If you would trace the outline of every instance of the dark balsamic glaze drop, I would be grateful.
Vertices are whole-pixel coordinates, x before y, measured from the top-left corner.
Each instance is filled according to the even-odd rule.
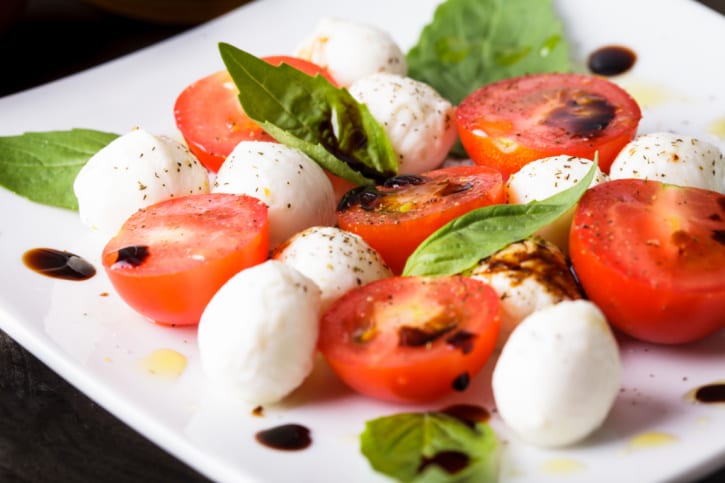
[[[490,413],[484,408],[480,406],[468,404],[453,404],[455,405],[447,406],[439,411],[443,413],[456,418],[469,426],[473,427],[478,423],[482,423],[488,421],[490,418]]]
[[[22,259],[24,264],[29,268],[36,272],[49,277],[70,280],[79,281],[88,279],[94,276],[96,271],[93,265],[81,257],[70,252],[49,248],[35,248],[24,252]]]
[[[716,383],[714,384],[710,384],[700,387],[695,391],[694,396],[695,400],[702,403],[725,403],[725,383]]]
[[[295,450],[301,450],[310,446],[312,442],[309,429],[304,426],[297,424],[285,424],[257,432],[255,437],[258,442],[266,446],[274,449],[290,451]]]
[[[606,46],[596,50],[589,55],[587,66],[592,73],[607,76],[613,76],[621,74],[632,68],[637,58],[635,52],[626,47],[620,46]]]
[[[463,372],[452,381],[452,388],[457,391],[461,392],[468,388],[470,381],[470,376],[467,372]]]
[[[423,457],[417,471],[420,475],[429,465],[437,465],[449,474],[455,474],[466,468],[469,464],[470,458],[468,454],[458,451],[451,450],[447,451],[440,451],[429,458]]]

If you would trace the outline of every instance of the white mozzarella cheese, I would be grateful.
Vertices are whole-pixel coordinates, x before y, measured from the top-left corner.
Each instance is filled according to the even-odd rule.
[[[301,151],[273,142],[245,141],[238,144],[221,166],[210,191],[251,195],[263,201],[269,208],[268,213],[270,225],[270,244],[273,248],[296,233],[310,226],[335,225],[336,198],[331,182],[321,167]]]
[[[506,186],[507,202],[513,204],[523,204],[536,200],[542,200],[575,185],[587,174],[593,163],[588,159],[564,155],[560,155],[536,160],[525,165],[520,170],[509,177]],[[575,208],[573,207],[554,222],[536,232],[536,235],[550,241],[566,252],[568,251],[568,236]],[[608,176],[598,168],[590,187],[608,180]]]
[[[314,32],[296,48],[295,55],[325,68],[340,85],[348,86],[359,79],[376,72],[388,72],[403,75],[407,74],[407,66],[405,55],[389,33],[373,26],[336,17],[323,17],[318,23]]]
[[[291,266],[275,260],[269,260],[263,263],[241,271],[227,282],[214,296],[203,313],[198,328],[198,344],[202,368],[209,381],[216,387],[253,405],[278,402],[303,383],[313,368],[316,355],[320,290],[314,283]]]
[[[550,447],[571,445],[589,435],[603,423],[615,400],[621,384],[621,362],[617,343],[604,317],[598,308],[588,300],[565,301],[533,313],[515,329],[502,351],[494,369],[492,383],[497,410],[503,420],[523,441],[536,445]]]
[[[115,235],[127,218],[139,209],[172,197],[209,192],[209,180],[207,171],[188,150],[185,146],[167,137],[154,135],[142,129],[136,129],[117,138],[96,153],[82,168],[75,179],[73,188],[78,201],[80,218],[83,223],[106,238]]]
[[[294,267],[315,282],[321,290],[321,311],[325,310],[342,295],[351,289],[382,278],[392,276],[392,272],[378,253],[367,244],[360,236],[335,227],[311,227],[297,234],[278,248],[272,257]]]
[[[499,296],[501,303],[501,327],[498,344],[500,348],[520,321],[536,311],[562,301],[581,298],[581,293],[575,280],[569,269],[565,256],[555,245],[543,239],[535,237],[513,243],[480,262],[469,275],[492,286]]]
[[[454,119],[454,107],[427,84],[410,78],[388,73],[380,73],[364,77],[350,86],[350,93],[360,102],[365,104],[373,116],[383,127],[398,158],[399,174],[418,174],[439,167],[445,160],[456,139],[457,135]]]
[[[700,188],[725,193],[725,158],[717,146],[693,137],[664,132],[641,134],[625,146],[615,159],[610,170],[611,179],[633,178],[657,180],[665,183]]]

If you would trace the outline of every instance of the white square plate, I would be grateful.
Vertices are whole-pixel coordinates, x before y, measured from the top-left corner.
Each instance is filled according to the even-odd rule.
[[[79,222],[77,213],[41,206],[0,189],[0,267],[0,326],[54,370],[135,429],[215,481],[239,481],[388,481],[371,470],[358,448],[358,437],[367,419],[414,408],[374,402],[349,392],[321,363],[302,388],[281,404],[265,408],[264,417],[253,416],[249,407],[217,399],[206,393],[193,329],[170,329],[147,323],[116,296],[103,272],[86,282],[66,282],[40,276],[22,265],[22,252],[33,247],[52,247],[76,252],[100,267],[100,245]],[[430,20],[437,0],[348,2],[319,0],[268,0],[251,4],[172,39],[126,57],[51,84],[0,99],[0,135],[80,127],[123,133],[135,126],[178,137],[171,111],[176,97],[188,83],[223,67],[216,46],[222,40],[259,55],[288,54],[323,15],[334,15],[374,24],[390,32],[405,51],[415,43],[421,27]],[[697,386],[725,380],[725,330],[699,343],[680,347],[654,346],[628,341],[622,343],[625,378],[622,391],[603,428],[579,446],[561,450],[543,450],[520,444],[494,416],[491,423],[504,441],[501,481],[557,481],[566,476],[578,481],[658,481],[694,478],[725,464],[725,405],[697,405],[686,397]],[[640,101],[644,114],[640,132],[666,130],[697,136],[724,148],[725,90],[722,47],[725,43],[725,18],[689,0],[613,0],[607,1],[555,0],[576,60],[582,65],[589,52],[602,45],[619,44],[632,48],[639,56],[633,71],[615,79]],[[314,441],[308,450],[282,453],[260,446],[253,437],[256,431],[290,421],[310,427]],[[176,379],[148,373],[143,359],[160,349],[171,349],[185,356],[187,368]],[[435,405],[435,409],[453,402],[470,402],[492,409],[488,366],[467,391]],[[641,444],[642,433],[663,444]]]

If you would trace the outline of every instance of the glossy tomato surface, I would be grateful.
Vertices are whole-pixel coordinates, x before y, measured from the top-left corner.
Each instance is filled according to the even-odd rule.
[[[451,276],[447,277],[394,277],[382,279],[352,290],[336,301],[323,315],[320,328],[319,349],[331,367],[345,383],[362,394],[382,400],[404,402],[420,402],[431,401],[457,390],[465,390],[469,382],[485,364],[493,351],[499,331],[499,300],[494,290],[482,282],[467,277]]]
[[[261,262],[267,258],[269,249],[269,228],[266,205],[254,198],[244,195],[215,193],[194,195],[169,199],[140,210],[127,220],[117,235],[108,242],[102,253],[102,262],[111,282],[123,300],[136,311],[155,322],[166,325],[195,325],[212,296],[228,279],[241,270]]]
[[[655,181],[623,179],[597,185],[586,192],[576,210],[570,235],[570,255],[575,270],[588,297],[599,306],[611,324],[633,337],[650,342],[675,344],[697,340],[725,326],[725,195],[712,191],[668,185]]]
[[[604,78],[588,75],[556,73],[545,73],[506,79],[486,85],[466,97],[455,110],[460,139],[469,156],[477,163],[500,169],[506,177],[533,160],[562,154],[592,159],[598,152],[599,167],[606,173],[621,148],[635,136],[641,117],[641,111],[635,100],[619,86]]]
[[[342,228],[359,235],[371,246],[377,250],[395,273],[400,274],[408,257],[426,237],[451,220],[475,208],[504,202],[505,194],[502,175],[497,171],[483,166],[458,166],[426,172],[420,175],[407,175],[395,177],[376,187],[361,187],[348,192],[339,203],[337,213],[338,224]]]
[[[248,117],[243,111],[238,98],[239,92],[227,71],[219,71],[196,81],[182,91],[175,102],[174,113],[176,124],[192,152],[206,168],[213,172],[217,172],[222,163],[238,143],[245,140],[274,141],[259,125]],[[311,75],[320,74],[334,82],[327,71],[313,63],[298,58],[286,56],[271,56],[262,58],[274,66],[285,63]]]

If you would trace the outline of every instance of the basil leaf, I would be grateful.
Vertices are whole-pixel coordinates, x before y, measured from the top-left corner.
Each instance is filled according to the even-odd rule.
[[[446,481],[486,483],[496,481],[498,465],[498,443],[494,432],[486,423],[478,422],[471,426],[457,418],[441,412],[422,412],[418,413],[401,413],[368,421],[360,437],[361,451],[375,470],[403,482],[441,482]],[[446,461],[458,463],[457,467],[445,467]]]
[[[73,191],[73,185],[75,178],[82,167],[92,156],[118,136],[117,134],[85,129],[74,129],[66,131],[30,132],[15,136],[0,137],[0,184],[19,195],[38,203],[74,210],[78,209],[77,200]]]
[[[597,168],[596,156],[593,165],[579,183],[546,199],[518,205],[492,205],[473,210],[451,221],[432,234],[418,246],[408,259],[402,275],[450,275],[464,272],[483,259],[509,244],[528,237],[544,226],[554,221],[575,205],[591,184]]]
[[[284,63],[274,66],[246,52],[226,43],[219,43],[219,49],[223,60],[240,93],[239,98],[243,109],[248,116],[259,124],[278,141],[301,150],[330,172],[358,184],[371,184],[397,174],[397,160],[391,144],[383,128],[369,112],[366,106],[357,102],[346,89],[336,87],[320,75],[312,77]]]
[[[481,86],[501,79],[539,72],[570,71],[569,48],[564,36],[563,26],[555,13],[550,0],[448,0],[437,7],[432,22],[423,28],[417,44],[407,53],[408,75],[429,84],[454,104],[458,104],[466,96]]]

